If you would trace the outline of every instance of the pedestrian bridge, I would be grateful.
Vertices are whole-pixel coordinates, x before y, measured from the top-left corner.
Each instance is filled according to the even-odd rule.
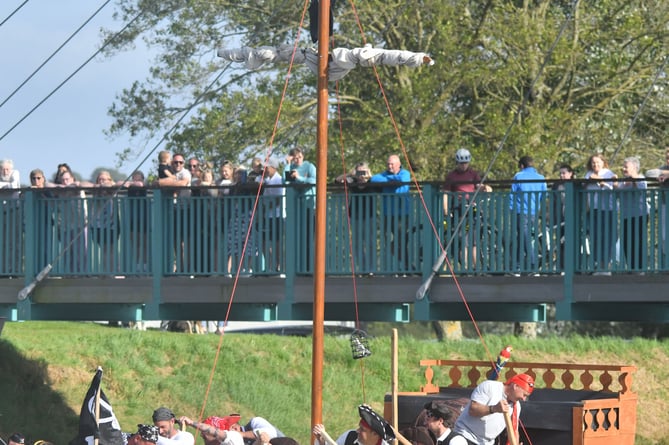
[[[414,320],[469,320],[468,308],[478,321],[544,321],[547,305],[555,305],[558,320],[669,321],[669,298],[666,292],[669,244],[665,236],[668,194],[661,188],[603,191],[585,189],[584,184],[567,183],[562,191],[512,196],[507,184],[473,197],[449,194],[450,210],[444,217],[443,194],[438,184],[424,183],[405,195],[389,194],[373,188],[350,190],[330,188],[327,198],[325,320],[409,321]],[[0,315],[12,320],[158,320],[225,319],[242,321],[307,320],[312,318],[313,282],[313,201],[300,187],[286,186],[282,196],[261,193],[256,202],[256,189],[230,189],[230,194],[214,197],[199,189],[196,196],[182,197],[178,190],[154,189],[106,191],[59,188],[22,190],[20,197],[4,195],[0,230],[2,246],[0,261]],[[451,240],[447,267],[441,268],[426,298],[416,300],[416,293],[442,251],[439,242]],[[538,214],[529,218],[524,215],[522,205],[534,199]]]

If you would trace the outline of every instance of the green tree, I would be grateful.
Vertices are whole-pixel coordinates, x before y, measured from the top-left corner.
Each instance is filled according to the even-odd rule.
[[[527,153],[534,155],[538,169],[551,176],[562,161],[581,169],[589,154],[600,150],[619,163],[625,155],[642,155],[643,168],[660,166],[668,129],[666,73],[660,71],[667,54],[669,4],[659,0],[631,2],[625,0],[579,1],[549,1],[371,0],[352,7],[341,1],[336,4],[334,41],[337,46],[353,47],[369,43],[376,47],[428,52],[437,64],[417,69],[384,66],[355,69],[330,89],[332,101],[328,152],[330,175],[341,173],[341,153],[351,163],[367,159],[376,171],[384,169],[387,154],[401,152],[397,131],[420,180],[440,180],[451,167],[453,154],[460,145],[470,149],[479,170],[492,163],[490,178],[507,179],[516,171],[516,158]],[[216,48],[288,44],[310,45],[307,21],[300,26],[303,3],[273,0],[230,1],[120,0],[116,17],[132,24],[108,48],[110,54],[130,46],[140,37],[158,52],[150,79],[138,81],[122,92],[109,110],[114,122],[108,131],[111,136],[125,132],[139,139],[161,135],[175,125],[166,142],[166,149],[217,161],[221,158],[247,160],[266,149],[271,139],[280,103],[284,104],[272,148],[279,154],[298,144],[314,159],[316,108],[315,95],[316,77],[301,65],[293,67],[283,101],[282,97],[288,65],[276,65],[249,72],[240,64],[228,64],[215,57]],[[122,159],[134,153],[129,149],[120,155]],[[187,118],[177,123],[186,110],[191,110]]]

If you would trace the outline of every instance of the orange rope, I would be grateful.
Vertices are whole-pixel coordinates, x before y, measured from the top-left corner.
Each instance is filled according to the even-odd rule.
[[[419,195],[421,203],[427,217],[433,233],[443,253],[445,248],[441,240],[435,223],[430,213],[418,180],[409,159],[406,147],[401,136],[399,127],[395,118],[376,66],[372,66],[381,93],[390,119],[406,163],[407,168],[410,172],[412,180]],[[453,279],[461,299],[466,308],[468,314],[483,344],[491,364],[495,364],[490,352],[481,333],[475,318],[468,304],[458,280],[454,273],[453,267],[447,255],[445,261]],[[354,1],[350,0],[356,22],[360,30],[363,43],[366,43],[366,38],[363,31],[357,11],[355,8]],[[460,216],[463,220],[466,215]]]
[[[258,203],[263,189],[263,182],[257,191],[248,226],[239,262],[234,280],[226,313],[218,344],[214,361],[210,374],[201,409],[199,419],[203,419],[214,376],[219,358],[224,335],[239,281],[239,277],[253,225],[257,212]],[[267,163],[272,153],[273,142],[277,133],[278,125],[285,98],[291,71],[293,67],[295,55],[297,51],[299,39],[308,7],[309,0],[305,0],[301,18],[297,33],[289,66],[286,74],[279,107],[265,157],[265,162],[263,168],[263,178],[266,172]]]

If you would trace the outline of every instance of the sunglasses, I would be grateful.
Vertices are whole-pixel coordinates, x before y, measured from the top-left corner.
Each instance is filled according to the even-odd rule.
[[[199,168],[198,167],[200,166],[197,164],[189,164],[189,169]]]
[[[186,162],[182,161],[180,161],[176,160],[171,163],[176,164],[183,164]]]

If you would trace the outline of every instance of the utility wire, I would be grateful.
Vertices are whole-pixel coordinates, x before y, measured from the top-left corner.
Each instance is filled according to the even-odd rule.
[[[17,122],[3,134],[0,137],[0,141],[4,139],[9,134],[28,117],[62,87],[66,83],[107,47],[117,37],[132,25],[145,12],[141,11],[119,31],[116,33],[109,39],[91,56],[44,98],[39,102]]]
[[[20,90],[27,82],[31,80],[33,76],[42,69],[55,55],[59,53],[62,48],[68,43],[108,4],[112,1],[110,0],[106,0],[84,23],[71,34],[69,38],[64,41],[40,66],[36,69],[7,97],[0,103],[0,108]]]
[[[26,0],[21,4],[12,12],[1,22],[0,21],[0,26],[4,25],[9,19],[25,5],[29,0]]]
[[[158,148],[177,127],[201,101],[204,98],[232,64],[230,61],[221,71],[184,111],[181,115],[163,135],[160,139],[138,164],[137,168],[149,159]],[[32,281],[18,292],[17,297],[18,301],[23,301],[32,293],[36,286],[48,276],[52,269],[53,265],[63,257],[66,251],[70,249],[78,239],[84,236],[85,228],[82,228],[64,248],[53,258],[52,262],[46,265],[35,277]],[[122,187],[122,185],[117,186],[109,200],[113,200],[118,194]],[[132,172],[123,182],[127,182],[132,176]],[[132,20],[135,21],[139,15]]]

